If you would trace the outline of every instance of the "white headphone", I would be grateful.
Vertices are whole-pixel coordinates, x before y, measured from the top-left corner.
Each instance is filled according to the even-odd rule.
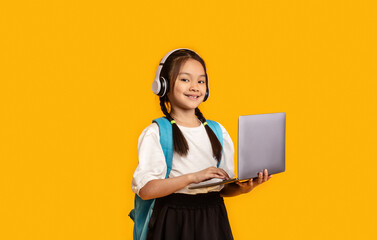
[[[160,76],[163,65],[168,57],[173,53],[180,50],[187,50],[191,51],[195,53],[199,56],[196,52],[190,49],[184,48],[179,48],[173,50],[169,52],[164,56],[160,62],[156,72],[155,78],[152,84],[152,92],[161,97],[163,97],[167,92],[168,86],[168,82],[164,77]],[[209,96],[208,77],[206,74],[206,84],[207,88],[206,93],[204,97],[203,102],[207,100]]]

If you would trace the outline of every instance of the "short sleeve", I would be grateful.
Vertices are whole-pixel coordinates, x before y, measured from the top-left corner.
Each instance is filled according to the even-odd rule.
[[[153,123],[143,130],[138,140],[138,165],[133,175],[132,185],[132,189],[134,193],[139,194],[140,189],[146,184],[150,181],[156,179],[164,179],[166,174],[166,168],[167,170],[164,154],[160,142],[159,129],[157,123]]]
[[[230,178],[234,178],[235,177],[234,168],[234,147],[233,142],[229,134],[223,126],[219,123],[220,126],[222,130],[223,136],[223,152],[221,160],[219,167],[220,168],[224,169],[228,174]]]

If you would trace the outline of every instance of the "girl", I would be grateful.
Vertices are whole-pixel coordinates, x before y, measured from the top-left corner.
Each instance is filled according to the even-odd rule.
[[[160,96],[160,104],[162,112],[172,125],[174,150],[173,155],[173,162],[169,177],[165,179],[165,175],[167,170],[163,151],[160,144],[159,128],[157,124],[153,123],[146,128],[139,137],[138,146],[139,163],[133,175],[132,188],[135,193],[144,200],[156,199],[149,225],[147,239],[159,240],[198,239],[206,239],[227,240],[233,238],[223,198],[250,192],[253,188],[271,178],[266,169],[259,173],[259,177],[243,183],[235,183],[192,190],[187,187],[191,184],[197,183],[214,178],[229,179],[234,177],[234,148],[232,140],[224,127],[220,124],[223,136],[223,146],[208,125],[198,106],[209,97],[208,78],[204,61],[197,53],[188,49],[177,49],[170,52],[162,59],[153,84],[153,91]],[[216,167],[219,160],[219,167]]]

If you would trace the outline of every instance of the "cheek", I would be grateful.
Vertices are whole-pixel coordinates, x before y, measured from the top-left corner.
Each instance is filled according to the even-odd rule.
[[[174,89],[174,94],[177,95],[182,94],[184,91],[183,87],[179,85],[176,85]]]
[[[173,91],[168,93],[169,100],[170,99],[174,99],[172,98],[176,99],[180,97],[181,93],[180,89],[176,87],[175,87]]]

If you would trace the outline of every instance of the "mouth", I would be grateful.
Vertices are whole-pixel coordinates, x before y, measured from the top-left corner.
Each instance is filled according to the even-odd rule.
[[[185,93],[185,96],[191,99],[195,100],[199,98],[201,96],[195,95],[186,95]]]

